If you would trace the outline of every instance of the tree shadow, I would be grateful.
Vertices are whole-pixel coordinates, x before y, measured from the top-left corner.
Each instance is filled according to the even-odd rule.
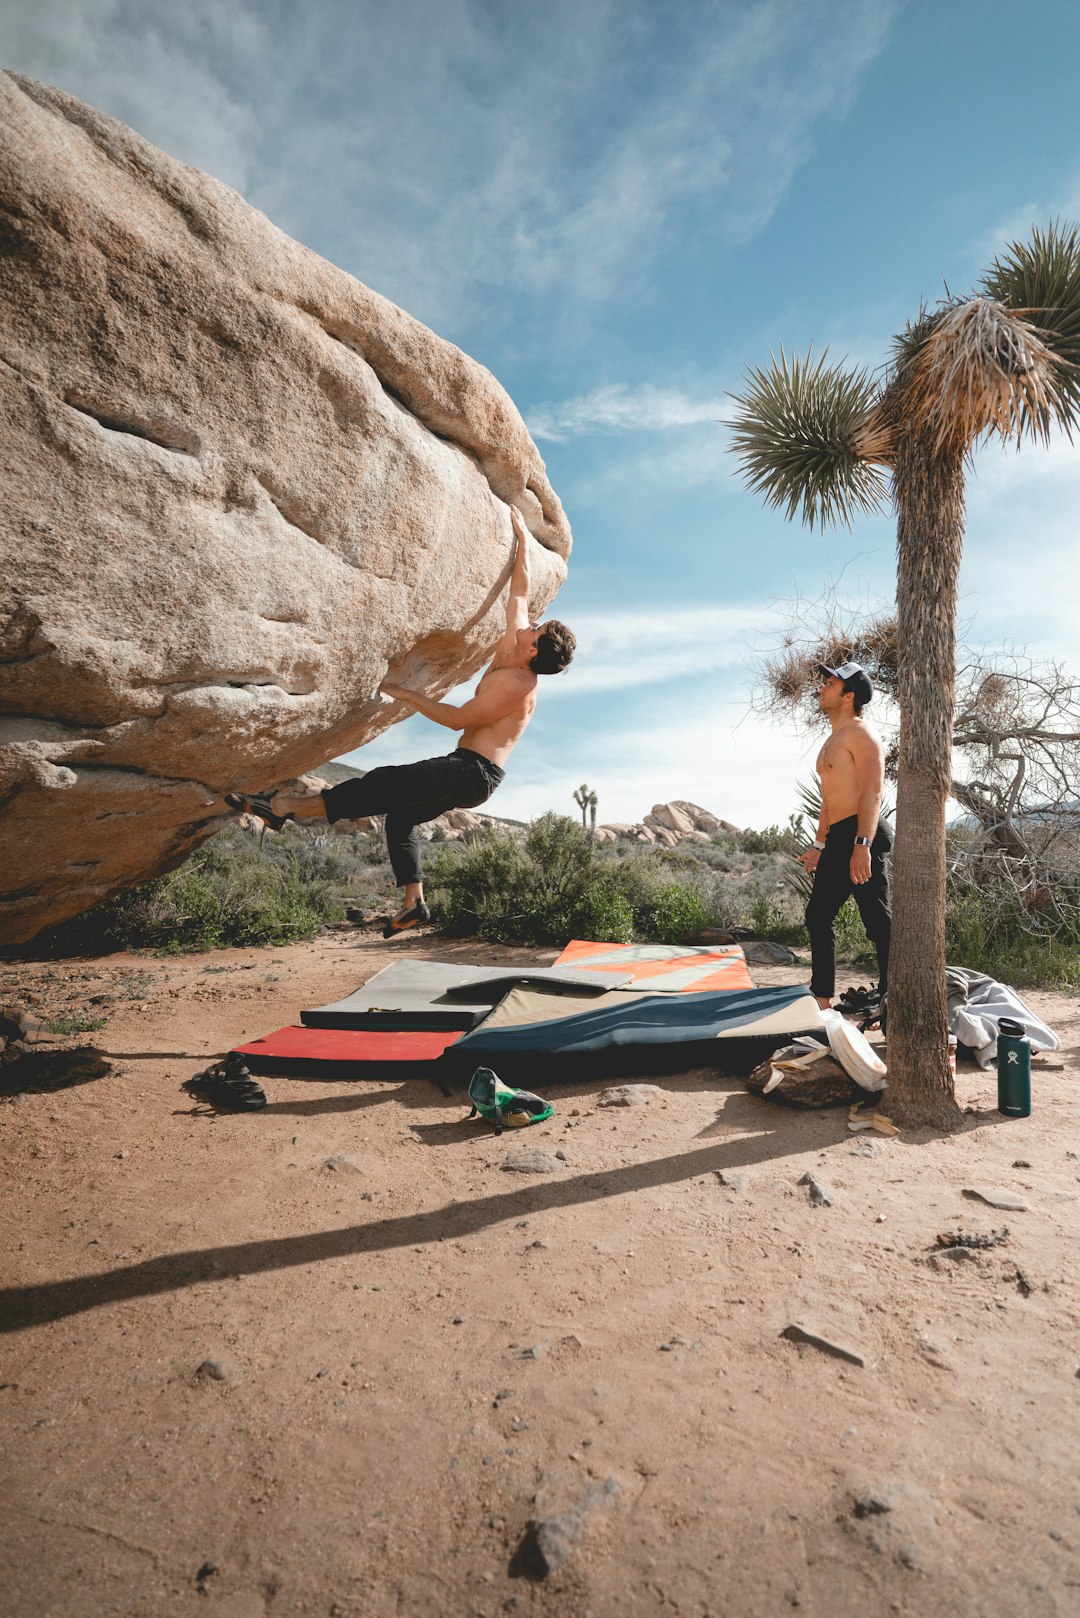
[[[390,1217],[339,1229],[176,1253],[117,1268],[98,1275],[0,1289],[0,1333],[8,1333],[109,1305],[176,1291],[208,1282],[276,1271],[370,1253],[468,1237],[526,1215],[587,1204],[691,1180],[716,1171],[778,1161],[792,1153],[806,1151],[806,1141],[790,1142],[771,1131],[611,1170],[601,1170],[533,1184],[418,1213]]]
[[[107,1054],[93,1046],[64,1049],[33,1050],[0,1068],[0,1095],[50,1093],[95,1081],[108,1075],[113,1069]]]

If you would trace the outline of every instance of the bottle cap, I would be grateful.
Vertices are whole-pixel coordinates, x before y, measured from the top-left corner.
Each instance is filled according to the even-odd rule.
[[[1008,1037],[1023,1037],[1026,1031],[1025,1026],[1016,1020],[1008,1018],[1003,1018],[998,1021],[999,1032]]]

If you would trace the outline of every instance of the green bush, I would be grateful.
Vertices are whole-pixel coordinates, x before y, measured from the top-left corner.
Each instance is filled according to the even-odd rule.
[[[793,946],[805,946],[808,942],[808,936],[802,914],[802,910],[783,900],[789,896],[786,892],[780,895],[758,892],[751,901],[746,921],[757,937]]]
[[[110,950],[149,948],[169,953],[235,946],[278,945],[313,936],[323,922],[343,915],[327,881],[304,875],[299,862],[287,852],[266,859],[255,843],[248,847],[220,846],[215,840],[198,849],[179,869],[123,893],[51,931],[40,941],[50,953],[101,953]]]
[[[1013,895],[1006,897],[968,889],[949,896],[946,915],[946,960],[951,964],[977,970],[1012,986],[1075,990],[1080,983],[1080,915],[1067,919],[1053,937],[1034,929],[1032,919]]]
[[[747,829],[737,833],[735,839],[736,845],[741,852],[753,854],[764,853],[782,853],[797,856],[807,844],[794,822],[797,817],[793,816],[788,826],[782,828],[775,824],[761,831]]]
[[[475,933],[497,942],[564,944],[572,936],[626,943],[636,938],[669,943],[696,938],[710,919],[691,859],[682,878],[652,851],[614,858],[598,850],[582,827],[568,817],[548,813],[531,824],[523,843],[496,828],[486,828],[470,844],[443,847],[430,863],[426,890],[436,923],[449,933]]]
[[[711,916],[702,887],[700,863],[690,854],[672,859],[672,851],[635,850],[616,867],[620,889],[631,909],[633,935],[641,939],[659,943],[677,943],[695,940],[710,923]]]

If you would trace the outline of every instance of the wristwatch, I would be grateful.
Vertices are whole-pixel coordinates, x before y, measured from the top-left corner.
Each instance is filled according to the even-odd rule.
[[[871,846],[872,840],[870,837],[857,835],[854,840],[856,846]]]
[[[816,840],[810,845],[812,849],[819,851],[823,851],[825,846],[824,842]]]

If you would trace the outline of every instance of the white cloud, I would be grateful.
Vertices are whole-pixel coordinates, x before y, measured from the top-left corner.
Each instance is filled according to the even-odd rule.
[[[1039,491],[1066,496],[1074,503],[1080,491],[1080,443],[1072,442],[1062,433],[1057,433],[1048,446],[1035,442],[1025,442],[1019,449],[992,441],[979,449],[975,461],[975,471],[968,483],[968,507],[977,513],[988,512],[1002,500],[1019,500]]]
[[[286,229],[435,325],[471,320],[482,303],[486,328],[519,315],[522,294],[537,321],[573,323],[581,306],[648,279],[651,265],[676,240],[688,207],[697,230],[731,242],[745,241],[768,220],[812,146],[816,124],[842,112],[887,37],[894,6],[879,0],[765,0],[742,6],[707,0],[692,8],[654,7],[646,0],[553,0],[544,8],[493,7],[481,0],[403,0],[393,8],[371,0],[339,0],[293,8],[213,0],[38,0],[5,8],[0,43],[7,64],[58,85],[132,124],[156,144],[232,183]]]
[[[529,820],[548,809],[574,815],[572,792],[584,780],[599,793],[598,820],[636,823],[657,803],[682,797],[740,826],[784,823],[795,808],[795,784],[810,775],[821,738],[785,734],[769,722],[753,715],[744,718],[745,699],[739,694],[725,698],[714,687],[707,695],[687,693],[680,703],[672,699],[670,712],[628,716],[625,722],[590,734],[568,729],[559,746],[532,747],[527,736],[512,760],[506,781],[491,805],[492,813]]]
[[[1077,542],[1077,514],[1080,509],[1080,448],[1058,439],[1049,451],[1034,445],[1007,454],[983,449],[978,460],[978,476],[969,483],[968,516],[961,580],[960,617],[971,619],[971,639],[987,646],[1006,641],[1027,648],[1035,657],[1059,659],[1079,675],[1075,603],[1080,596],[1080,547]]]
[[[552,694],[562,703],[598,693],[659,686],[690,677],[706,681],[721,671],[745,667],[751,654],[748,649],[751,638],[780,624],[777,610],[756,601],[727,606],[658,606],[637,611],[615,610],[602,613],[573,613],[573,626],[578,643],[578,656],[566,681],[552,681]]]
[[[226,7],[213,0],[186,0],[183,6],[140,4],[135,0],[34,0],[34,4],[14,4],[0,12],[0,59],[7,68],[54,85],[126,123],[170,154],[209,172],[241,191],[250,187],[259,128],[259,107],[252,78],[243,72],[244,64],[257,68],[269,45],[260,17],[249,0],[234,0]]]
[[[706,423],[718,423],[729,401],[722,398],[696,399],[678,390],[645,383],[634,390],[623,382],[595,388],[590,393],[556,404],[541,404],[528,412],[527,423],[534,437],[560,443],[577,434],[593,432],[622,433],[644,431],[666,431]]]

